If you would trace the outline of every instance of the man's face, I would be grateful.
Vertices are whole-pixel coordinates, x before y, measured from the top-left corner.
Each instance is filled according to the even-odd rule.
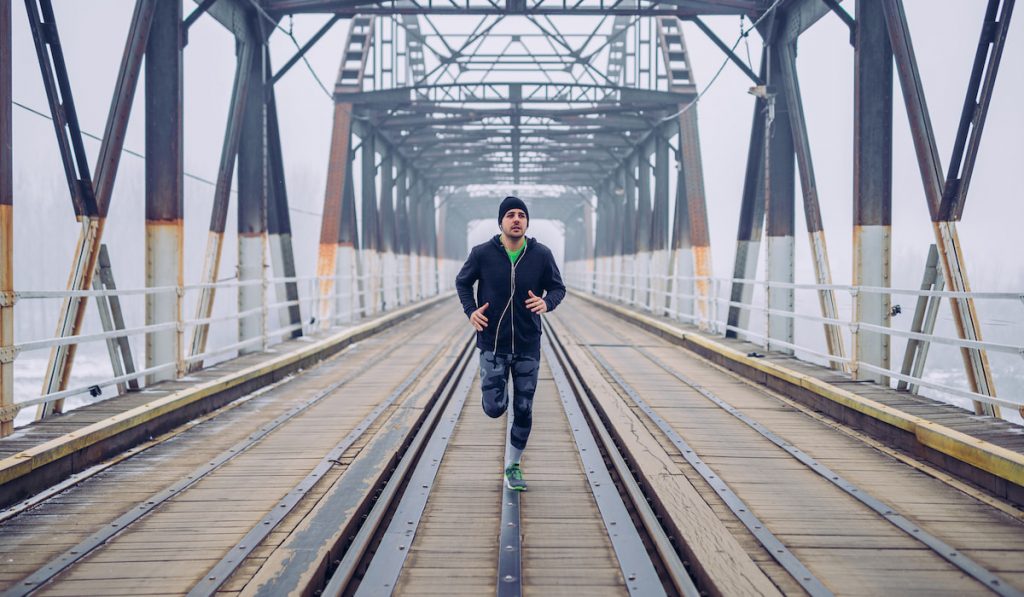
[[[505,214],[501,222],[501,229],[503,234],[507,237],[513,239],[517,239],[524,236],[528,226],[528,220],[525,212],[520,209],[510,209]]]

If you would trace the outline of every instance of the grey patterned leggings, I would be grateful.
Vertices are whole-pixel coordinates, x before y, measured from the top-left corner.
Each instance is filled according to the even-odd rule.
[[[504,414],[508,406],[507,382],[511,372],[513,387],[513,421],[510,440],[513,447],[521,450],[525,448],[532,426],[532,406],[539,375],[539,360],[533,357],[521,355],[496,354],[490,351],[480,351],[480,369],[483,411],[491,418],[496,418]]]

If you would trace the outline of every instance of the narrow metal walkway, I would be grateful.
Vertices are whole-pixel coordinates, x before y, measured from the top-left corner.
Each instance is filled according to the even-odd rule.
[[[432,304],[339,349],[340,353],[249,393],[39,495],[0,513],[0,587],[6,595],[356,594],[447,595],[855,594],[938,593],[1019,595],[1024,589],[1024,513],[1009,498],[1016,490],[985,491],[878,437],[825,416],[816,409],[699,357],[652,324],[573,297],[549,317],[531,440],[522,463],[530,491],[511,497],[501,481],[506,419],[488,419],[480,407],[475,347],[462,313],[447,303]]]

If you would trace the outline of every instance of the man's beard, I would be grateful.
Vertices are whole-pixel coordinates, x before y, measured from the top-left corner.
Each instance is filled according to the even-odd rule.
[[[506,230],[503,226],[502,228],[502,232],[506,237],[516,239],[521,238],[525,236],[526,231],[525,227],[520,229],[518,232],[513,232],[511,228]]]

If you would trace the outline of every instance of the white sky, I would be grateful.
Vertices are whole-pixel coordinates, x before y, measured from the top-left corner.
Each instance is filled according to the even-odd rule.
[[[1024,85],[1024,26],[1018,17],[1011,28],[960,232],[968,269],[975,289],[1024,289],[1024,264],[1018,242],[1024,207],[1016,174],[1024,160],[1024,111],[1019,108]],[[835,281],[849,281],[851,268],[852,116],[852,51],[845,26],[830,14],[801,37],[798,66]],[[63,288],[76,231],[50,123],[15,106],[16,283],[19,288]],[[331,103],[302,64],[283,77],[277,89],[298,270],[301,276],[314,270],[331,124]],[[730,275],[752,106],[748,80],[730,64],[699,105],[702,151],[716,275]],[[907,11],[942,160],[948,161],[985,5],[984,0],[944,1],[906,0]],[[102,133],[133,3],[127,0],[56,0],[55,7],[83,130]],[[216,174],[234,67],[234,43],[229,33],[207,16],[194,25],[185,54],[185,160],[187,172],[213,180]],[[900,93],[896,83],[894,114],[893,285],[916,287],[932,235]],[[137,287],[143,284],[143,167],[140,159],[125,155],[118,178],[107,238],[113,252],[120,287]],[[14,3],[14,96],[17,101],[45,112],[46,104],[22,4]],[[186,184],[186,281],[199,278],[213,188],[190,180]],[[693,25],[683,25],[698,86],[706,83],[722,62],[722,55]],[[308,55],[313,68],[328,85],[333,81],[347,25],[342,21]],[[139,151],[144,150],[143,79],[125,145]],[[797,197],[798,280],[811,281],[810,259]],[[724,40],[734,40],[740,24],[734,16],[706,19]],[[320,26],[325,17],[305,16],[294,18],[295,36],[304,41]],[[272,47],[275,64],[281,65],[294,49],[288,39],[276,34]],[[234,263],[232,210],[222,272],[232,272]],[[756,61],[761,42],[752,34],[750,52]],[[567,29],[579,30],[583,21],[564,23]],[[90,140],[86,143],[93,156],[99,144]],[[842,3],[853,13],[852,1]]]

